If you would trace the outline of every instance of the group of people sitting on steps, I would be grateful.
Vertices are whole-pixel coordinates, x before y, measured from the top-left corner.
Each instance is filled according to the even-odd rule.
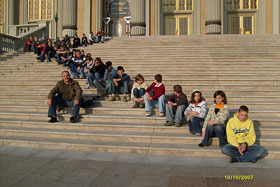
[[[71,43],[71,38],[67,35],[66,34],[63,40],[60,40],[59,36],[54,42],[53,41],[49,39],[46,41],[39,41],[38,37],[34,36],[34,40],[32,36],[26,41],[25,40],[24,51],[27,52],[34,52],[34,54],[37,54],[37,58],[38,62],[43,62],[47,59],[47,62],[51,62],[54,58],[57,63],[58,64],[62,64],[66,65],[62,62],[69,60],[69,56],[73,56],[74,52],[70,53],[70,48],[74,49],[80,47],[85,47],[89,44],[91,45],[95,43],[104,43],[104,33],[102,29],[99,29],[99,30],[95,36],[92,31],[89,35],[88,39],[84,33],[81,40],[76,33]]]
[[[255,163],[258,159],[262,157],[266,151],[262,146],[255,144],[256,136],[253,123],[248,117],[249,109],[245,106],[240,106],[237,113],[227,122],[230,113],[228,108],[226,95],[223,91],[219,90],[214,93],[214,104],[208,111],[207,103],[200,90],[194,90],[191,95],[191,100],[188,104],[187,96],[183,93],[180,85],[173,86],[173,94],[165,96],[165,87],[162,81],[162,76],[159,74],[155,75],[153,83],[148,88],[144,82],[144,77],[138,73],[132,88],[132,96],[134,103],[133,108],[145,108],[147,117],[153,115],[152,109],[159,108],[160,116],[163,117],[166,115],[166,121],[165,126],[175,125],[176,127],[180,127],[183,121],[184,115],[189,127],[189,134],[197,136],[202,136],[202,142],[197,146],[204,147],[209,145],[209,139],[213,137],[218,137],[219,141],[219,145],[222,149],[223,154],[230,156],[230,162],[251,162]],[[70,122],[74,123],[78,122],[79,112],[82,101],[82,90],[77,80],[71,80],[69,71],[62,71],[62,78],[50,92],[48,96],[48,102],[49,108],[48,115],[51,123],[57,122],[57,117],[56,110],[57,106],[64,107],[73,107],[72,114],[70,118]],[[124,73],[124,69],[121,65],[117,69],[113,69],[112,62],[108,61],[105,66],[106,72],[101,78],[94,75],[94,83],[100,95],[110,94],[112,96],[116,89],[119,93],[124,93],[124,100],[127,100],[129,89],[129,83],[130,77]],[[93,63],[91,57],[86,56],[87,66]],[[96,60],[102,63],[101,59]]]

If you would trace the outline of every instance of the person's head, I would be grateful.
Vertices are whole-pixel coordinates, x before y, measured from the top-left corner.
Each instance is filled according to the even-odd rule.
[[[60,39],[61,38],[57,37],[57,41],[60,41]]]
[[[91,30],[90,34],[93,35],[93,32]]]
[[[87,57],[91,57],[91,53],[87,53],[86,56]]]
[[[102,59],[100,57],[96,57],[94,61],[95,62],[95,66],[99,66],[103,64]]]
[[[48,41],[48,45],[51,46],[52,46],[52,42],[50,41]]]
[[[72,55],[75,56],[76,56],[76,49],[73,49],[72,51]]]
[[[86,36],[84,32],[83,35],[84,38]]]
[[[110,73],[112,69],[113,68],[112,63],[111,61],[107,61],[105,64],[105,69],[107,69]]]
[[[34,41],[38,41],[38,37],[36,35],[34,38]]]
[[[217,104],[221,104],[222,103],[227,104],[227,100],[226,96],[224,92],[220,90],[219,90],[215,92],[214,95],[214,102]]]
[[[78,38],[78,35],[76,34],[73,36],[76,38]]]
[[[161,83],[162,82],[162,78],[161,74],[156,74],[155,77],[155,81],[153,81],[157,84]]]
[[[76,55],[79,59],[81,56],[81,51],[80,50],[76,50]]]
[[[91,56],[87,56],[86,59],[87,64],[90,64],[92,60],[92,57]]]
[[[43,42],[42,46],[43,44],[43,47],[46,47],[48,44],[45,42]]]
[[[193,103],[197,103],[197,104],[202,102],[203,100],[202,94],[200,90],[196,89],[195,91],[194,89],[191,95],[191,101],[189,102]]]
[[[182,87],[179,85],[174,85],[173,87],[173,91],[174,95],[178,95],[177,96],[181,94],[182,92]]]
[[[125,71],[124,70],[123,66],[119,66],[118,65],[117,70],[118,75],[122,77],[123,76]]]
[[[238,116],[239,121],[241,121],[241,122],[246,120],[248,117],[249,110],[247,106],[242,105],[242,106],[239,107],[238,113],[237,117]]]
[[[58,46],[56,45],[54,45],[54,50],[57,51],[58,50]]]
[[[64,46],[60,46],[60,50],[63,51],[65,50]]]
[[[65,83],[69,83],[70,79],[70,73],[67,71],[63,71],[61,75],[63,80],[64,80]]]
[[[84,55],[85,54],[84,50],[81,50],[81,55]]]
[[[65,38],[68,38],[68,35],[66,33]]]
[[[70,48],[67,47],[66,50],[67,53],[70,53]]]
[[[30,35],[29,40],[33,40],[32,35],[31,37]]]
[[[99,32],[102,32],[103,31],[102,28],[99,28]]]
[[[142,85],[144,81],[144,77],[140,74],[137,74],[135,78],[135,82],[139,84],[140,85]]]

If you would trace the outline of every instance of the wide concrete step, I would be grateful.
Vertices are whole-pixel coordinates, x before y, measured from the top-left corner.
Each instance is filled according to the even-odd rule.
[[[84,115],[89,114],[96,114],[117,115],[130,115],[141,116],[145,116],[145,109],[132,108],[120,107],[117,106],[108,108],[104,107],[93,107],[85,109],[81,108],[80,110],[80,114]],[[7,112],[29,112],[34,113],[39,112],[43,112],[47,113],[48,111],[48,107],[46,106],[18,106],[12,105],[8,106],[2,105],[0,107],[0,111]],[[280,110],[278,109],[273,109],[275,110],[269,109],[265,109],[267,110],[261,109],[251,109],[250,112],[250,117],[256,116],[256,117],[261,115],[265,117],[280,117]],[[61,113],[67,113],[71,114],[72,110],[71,108],[65,108],[65,110]],[[232,109],[230,110],[232,115],[238,110],[236,109]],[[159,113],[157,109],[156,111],[156,115],[159,116]]]
[[[84,140],[53,139],[42,138],[20,137],[15,137],[5,136],[1,138],[1,146],[5,146],[28,147],[46,149],[72,150],[81,151],[86,151],[93,152],[93,151],[104,152],[132,153],[142,154],[157,155],[187,156],[215,157],[222,158],[226,158],[226,156],[221,154],[220,148],[214,145],[208,147],[200,148],[196,145],[174,144],[159,144],[155,143],[123,142],[107,142]],[[264,158],[269,159],[280,159],[279,152],[280,154],[279,148],[271,146],[272,147],[265,147],[268,151],[268,155]]]
[[[159,115],[154,115],[150,117],[147,117],[143,115],[136,115],[132,114],[130,115],[124,114],[126,115],[116,114],[118,115],[110,114],[88,114],[84,115],[81,115],[81,121],[83,122],[106,123],[128,123],[143,124],[148,123],[161,124],[161,125],[165,123],[165,117],[159,117]],[[0,111],[0,119],[4,119],[25,120],[41,120],[48,121],[49,119],[46,112],[38,112],[34,113],[30,112],[10,112]],[[255,116],[250,116],[250,118],[254,121],[255,125],[264,126],[279,126],[280,118],[278,117]],[[64,114],[59,113],[58,116],[58,121],[69,121],[71,115],[70,113]]]
[[[188,136],[189,129],[187,124],[183,124],[180,128],[164,126],[163,124],[159,124],[147,123],[143,124],[125,123],[113,123],[115,124],[107,123],[83,122],[81,122],[74,124],[67,121],[62,121],[58,123],[49,123],[45,121],[39,120],[22,120],[4,119],[0,119],[0,127],[4,129],[15,128],[20,128],[25,129],[23,128],[34,129],[41,129],[41,131],[48,130],[56,131],[63,130],[74,130],[77,132],[84,132],[86,133],[95,131],[98,132],[109,132],[112,134],[116,134],[113,132],[128,132],[133,133],[137,132],[138,133],[143,132],[150,133],[175,134],[183,134]],[[258,138],[262,136],[274,136],[276,137],[280,135],[280,127],[276,126],[261,126],[255,122],[255,128],[256,134]]]
[[[11,106],[15,105],[16,106],[34,106],[38,107],[42,106],[46,106],[47,100],[46,98],[37,100],[33,99],[24,99],[20,98],[10,99],[6,99],[0,98],[0,105]],[[237,101],[238,102],[232,102],[228,103],[229,108],[233,109],[237,109],[242,103],[242,105],[246,105],[249,109],[279,109],[280,102],[267,101],[261,102],[260,101],[256,102],[249,102],[249,101],[241,103]],[[113,101],[115,102],[104,100],[94,100],[93,103],[93,107],[104,107],[108,108],[115,107],[132,108],[133,102],[131,101],[127,102],[119,101]],[[209,108],[212,104],[212,99],[208,104]]]

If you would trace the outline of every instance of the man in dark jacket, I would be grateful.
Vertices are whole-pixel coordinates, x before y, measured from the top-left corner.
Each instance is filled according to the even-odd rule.
[[[61,75],[62,75],[62,80],[57,82],[56,86],[51,90],[48,96],[48,100],[47,103],[49,106],[48,117],[52,118],[48,121],[51,123],[57,122],[57,118],[56,109],[57,105],[63,107],[73,107],[72,114],[70,118],[70,122],[75,123],[77,122],[79,114],[79,112],[81,104],[82,90],[78,82],[70,78],[70,75],[68,71],[63,71]]]
[[[188,104],[187,97],[182,91],[182,87],[179,85],[175,85],[173,88],[174,91],[172,96],[171,97],[167,97],[166,112],[166,123],[163,125],[168,126],[175,125],[176,127],[180,127],[181,125],[182,120],[184,111],[185,111],[186,105]]]

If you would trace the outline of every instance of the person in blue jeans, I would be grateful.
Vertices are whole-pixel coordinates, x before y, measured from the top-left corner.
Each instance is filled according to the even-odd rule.
[[[61,75],[62,76],[62,80],[57,82],[56,86],[51,90],[48,96],[48,100],[47,103],[49,107],[48,113],[48,117],[52,118],[48,121],[51,123],[57,122],[57,118],[56,109],[57,106],[64,107],[73,107],[72,114],[70,118],[70,122],[75,123],[78,121],[79,112],[81,104],[82,90],[78,82],[70,78],[70,75],[68,71],[63,71]]]
[[[159,74],[157,74],[156,73],[154,82],[146,89],[144,98],[145,104],[146,116],[148,117],[152,115],[152,108],[159,108],[160,116],[160,117],[164,117],[165,115],[165,87],[163,83],[162,82],[162,76]],[[153,89],[153,94],[154,95],[150,96],[149,92],[152,91]]]
[[[118,66],[117,69],[117,76],[116,74],[113,78],[114,87],[117,93],[120,94],[124,94],[122,99],[125,103],[126,102],[129,100],[130,100],[130,96],[128,95],[130,91],[129,88],[129,86],[130,76],[126,74],[125,75],[125,71],[123,67],[122,66]]]
[[[207,103],[205,99],[202,96],[202,94],[199,89],[198,91],[197,89],[193,91],[191,95],[191,100],[186,110],[185,111],[185,116],[187,120],[187,122],[189,126],[189,130],[190,134],[198,136],[201,136],[202,134],[202,127],[206,116],[208,111]]]
[[[237,113],[228,121],[226,129],[227,139],[229,144],[226,144],[222,149],[222,153],[226,155],[230,156],[230,163],[239,162],[251,162],[256,163],[258,159],[262,157],[266,151],[264,147],[255,144],[256,138],[253,121],[248,118],[249,108],[243,105],[239,109]]]
[[[71,69],[70,70],[70,72],[73,77],[73,79],[77,78],[77,79],[81,77],[83,79],[87,78],[86,77],[84,70],[84,68],[85,68],[87,64],[84,56],[81,55],[81,51],[80,50],[76,50],[76,56],[73,57],[69,62],[66,67],[67,70]]]
[[[144,82],[144,78],[141,74],[137,74],[135,78],[135,81],[132,88],[132,93],[131,100],[134,101],[134,105],[131,107],[136,108],[143,108],[145,107],[144,103],[144,99],[145,91],[147,88],[146,82],[145,84]]]

